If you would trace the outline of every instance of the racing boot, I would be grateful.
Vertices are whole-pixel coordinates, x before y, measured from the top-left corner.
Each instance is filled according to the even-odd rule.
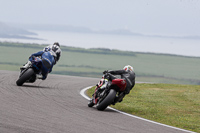
[[[21,67],[20,66],[20,70],[25,70],[23,69],[29,68],[27,67],[31,65],[31,62],[29,61]]]
[[[114,100],[111,104],[114,105],[118,102],[118,98],[120,97],[116,96]]]
[[[92,107],[96,104],[93,103],[94,98],[94,94],[93,94],[91,99],[90,99],[88,103],[88,107]]]
[[[118,96],[116,96],[112,104],[113,105],[114,105],[118,102],[122,102],[123,99],[125,95],[122,91]]]
[[[125,97],[125,93],[123,92],[119,94],[118,102],[122,102],[123,98]]]
[[[37,74],[36,77],[38,79],[43,79],[43,76],[41,74]]]

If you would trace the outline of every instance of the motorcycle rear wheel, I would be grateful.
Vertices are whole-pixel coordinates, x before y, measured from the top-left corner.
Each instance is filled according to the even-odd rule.
[[[29,70],[25,70],[27,71],[23,73],[16,82],[16,83],[18,86],[22,86],[34,73],[34,70],[31,68],[27,69]]]
[[[104,100],[99,103],[98,102],[96,108],[101,111],[105,110],[107,107],[108,106],[113,102],[116,96],[116,92],[117,93],[114,89],[111,89],[107,96],[103,99]]]

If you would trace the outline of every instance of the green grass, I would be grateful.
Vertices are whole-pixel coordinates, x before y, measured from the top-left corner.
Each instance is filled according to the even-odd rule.
[[[135,115],[144,118],[158,122],[169,125],[197,132],[200,132],[200,86],[198,85],[186,85],[164,84],[136,84],[134,88],[131,91],[129,95],[127,95],[121,103],[117,103],[116,105],[112,107],[127,113]],[[94,91],[94,86],[93,88],[88,90],[88,96],[89,94],[90,98]]]
[[[194,57],[188,57],[172,55],[158,54],[146,53],[142,53],[104,49],[91,49],[75,48],[71,47],[61,46],[62,50],[62,55],[60,60],[54,68],[52,73],[57,74],[74,75],[78,76],[95,77],[101,77],[101,75],[104,70],[117,69],[121,69],[128,64],[133,66],[135,70],[136,74],[136,81],[142,81],[160,83],[188,84],[200,84],[200,58]],[[9,70],[18,71],[20,66],[26,62],[27,62],[29,56],[33,53],[39,51],[43,49],[44,45],[31,44],[11,43],[0,43],[0,70]]]

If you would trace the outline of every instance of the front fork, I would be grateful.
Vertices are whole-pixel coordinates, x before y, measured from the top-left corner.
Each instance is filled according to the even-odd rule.
[[[94,104],[97,104],[98,100],[97,94],[98,94],[99,87],[97,86],[95,89],[95,91],[93,95],[92,96],[92,100]]]
[[[100,99],[104,96],[107,91],[109,91],[107,88],[103,90],[100,90],[98,87],[96,91],[95,89],[95,93],[93,95],[92,99],[94,104],[97,104],[99,100]]]

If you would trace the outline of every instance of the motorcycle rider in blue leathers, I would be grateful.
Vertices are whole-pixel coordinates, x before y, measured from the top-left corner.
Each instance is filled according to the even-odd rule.
[[[52,45],[48,46],[43,49],[43,51],[40,51],[31,55],[29,58],[29,60],[25,65],[21,67],[21,71],[22,70],[26,68],[30,65],[32,60],[35,59],[32,57],[41,57],[39,58],[43,59],[43,64],[41,72],[41,75],[37,75],[37,78],[40,79],[45,80],[47,77],[48,73],[50,73],[51,72],[53,67],[60,58],[61,54],[61,51],[59,43],[56,42]],[[48,68],[44,66],[49,66]],[[45,64],[46,62],[46,65],[44,65]]]

